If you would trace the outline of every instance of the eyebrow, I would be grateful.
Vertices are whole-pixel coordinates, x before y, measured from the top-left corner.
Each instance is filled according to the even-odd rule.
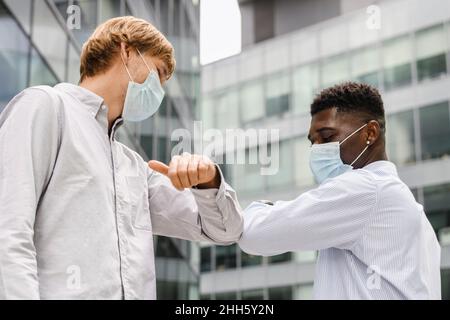
[[[323,127],[315,131],[318,133],[329,130],[336,130],[335,128],[329,127]],[[307,137],[309,141],[313,142],[312,139],[311,135],[309,134],[308,133],[308,137]]]

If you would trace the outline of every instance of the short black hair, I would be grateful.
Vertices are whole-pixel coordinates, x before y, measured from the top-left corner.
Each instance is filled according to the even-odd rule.
[[[322,90],[315,98],[311,105],[310,111],[312,116],[321,111],[332,108],[337,108],[337,112],[351,113],[360,114],[363,121],[377,120],[384,132],[385,128],[385,115],[383,102],[379,91],[374,87],[368,84],[353,82],[345,82]]]

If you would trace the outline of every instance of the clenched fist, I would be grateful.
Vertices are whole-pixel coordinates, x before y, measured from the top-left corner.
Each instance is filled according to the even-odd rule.
[[[212,188],[219,188],[220,184],[220,175],[215,165],[208,157],[199,155],[194,155],[187,153],[183,153],[181,156],[177,155],[173,157],[168,166],[161,162],[154,160],[149,161],[148,165],[152,169],[168,177],[171,181],[175,188],[181,191],[186,188],[196,187],[201,189]]]

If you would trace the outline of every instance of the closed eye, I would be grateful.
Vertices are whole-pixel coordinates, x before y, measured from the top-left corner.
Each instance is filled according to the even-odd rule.
[[[335,135],[333,134],[325,137],[323,137],[323,141],[326,142],[331,142],[333,138]]]

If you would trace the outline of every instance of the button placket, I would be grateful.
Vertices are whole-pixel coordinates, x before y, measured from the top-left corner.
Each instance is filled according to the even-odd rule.
[[[111,153],[113,164],[114,185],[115,193],[115,210],[117,229],[119,251],[120,261],[120,269],[122,285],[123,295],[126,300],[129,296],[129,282],[127,274],[129,267],[127,260],[127,246],[126,235],[124,231],[123,222],[123,208],[122,199],[117,196],[123,192],[120,186],[120,177],[118,174],[118,167],[115,160],[115,147],[114,142],[111,138],[110,142],[111,148]],[[114,126],[111,134],[112,136],[114,133]]]

